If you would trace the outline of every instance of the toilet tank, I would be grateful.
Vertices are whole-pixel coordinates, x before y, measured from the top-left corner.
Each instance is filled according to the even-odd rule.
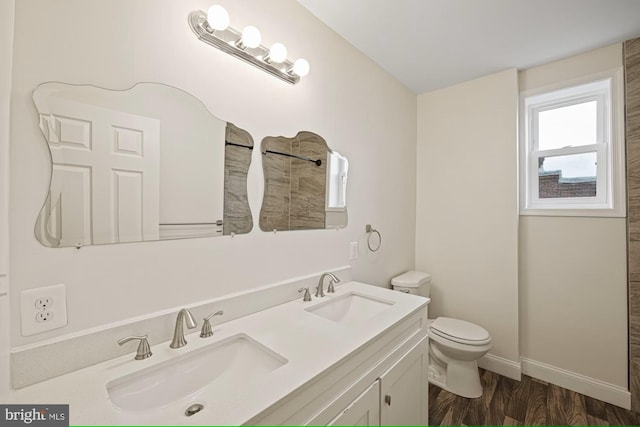
[[[415,271],[408,271],[392,279],[391,284],[393,289],[399,291],[422,296],[429,297],[430,293],[430,288],[431,276],[426,273]]]

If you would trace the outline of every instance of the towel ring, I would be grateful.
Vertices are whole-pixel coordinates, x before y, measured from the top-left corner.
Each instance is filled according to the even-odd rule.
[[[370,251],[375,252],[379,250],[381,246],[382,240],[382,238],[380,232],[372,227],[369,223],[366,226],[366,233],[368,234],[367,241],[367,245]],[[379,242],[378,243],[376,248],[374,249],[372,246],[371,242],[371,238],[374,233],[377,234]]]

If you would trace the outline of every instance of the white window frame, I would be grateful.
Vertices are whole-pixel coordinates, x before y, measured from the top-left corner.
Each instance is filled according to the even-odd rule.
[[[625,194],[624,134],[624,112],[622,74],[622,66],[612,70],[520,93],[520,143],[519,150],[520,164],[520,215],[557,216],[589,216],[626,217]],[[596,197],[549,198],[539,198],[538,158],[543,157],[551,157],[584,153],[596,153],[597,158]],[[545,150],[538,150],[537,126],[538,114],[543,111],[584,103],[596,100],[598,121],[596,144]]]
[[[328,212],[347,212],[346,199],[346,190],[348,175],[349,164],[347,159],[339,153],[334,151],[328,151],[327,153],[326,166],[326,185],[325,210]],[[342,174],[336,173],[336,171],[332,169],[332,158],[334,155],[346,161],[345,168]],[[332,191],[339,191],[344,201],[344,205],[336,205],[332,203]]]

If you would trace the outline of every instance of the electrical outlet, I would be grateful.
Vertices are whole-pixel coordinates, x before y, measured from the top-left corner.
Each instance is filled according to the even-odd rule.
[[[39,311],[36,315],[36,321],[41,323],[50,322],[52,321],[54,316],[53,312],[44,310],[46,311]]]
[[[67,322],[66,301],[66,293],[64,284],[57,285],[26,290],[21,292],[21,330],[23,336],[27,336],[66,326]]]
[[[48,307],[53,303],[53,299],[49,296],[38,298],[37,298],[35,302],[35,306],[37,310],[44,310]]]

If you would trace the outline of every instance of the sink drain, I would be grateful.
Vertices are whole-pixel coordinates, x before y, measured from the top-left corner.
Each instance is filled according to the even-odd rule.
[[[199,412],[204,409],[204,406],[201,404],[193,404],[186,409],[185,414],[187,416],[191,416]]]

